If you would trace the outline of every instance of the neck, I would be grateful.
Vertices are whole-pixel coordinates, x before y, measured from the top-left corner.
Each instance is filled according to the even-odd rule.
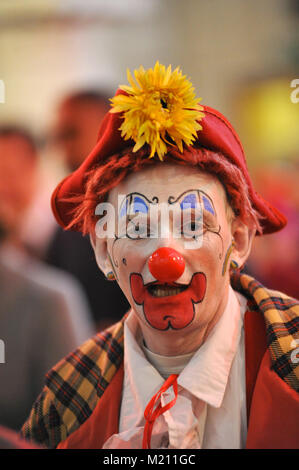
[[[171,329],[166,331],[161,331],[152,328],[147,324],[140,322],[140,325],[144,341],[147,348],[154,353],[166,356],[175,356],[187,354],[194,352],[202,346],[208,337],[210,333],[221,317],[226,307],[228,299],[228,288],[225,294],[220,301],[218,307],[212,316],[209,316],[209,321],[203,324],[199,321],[195,320],[202,315],[198,312],[193,321],[189,326],[181,330],[175,330]]]

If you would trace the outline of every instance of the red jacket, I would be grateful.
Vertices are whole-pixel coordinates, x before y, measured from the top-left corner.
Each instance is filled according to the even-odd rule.
[[[248,298],[248,309],[244,318],[245,338],[246,386],[248,429],[246,448],[299,448],[299,361],[295,358],[293,340],[299,338],[299,307],[296,301],[276,292],[269,291],[247,275],[239,275],[232,283],[233,287]],[[119,419],[123,382],[123,359],[121,347],[123,343],[123,321],[104,332],[94,337],[52,369],[47,377],[46,385],[23,429],[24,436],[53,447],[62,448],[101,448],[106,440],[113,434],[118,432]]]

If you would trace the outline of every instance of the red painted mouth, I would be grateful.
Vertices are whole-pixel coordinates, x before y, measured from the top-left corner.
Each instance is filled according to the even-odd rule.
[[[143,306],[143,311],[146,319],[151,326],[159,330],[176,329],[182,329],[189,325],[192,321],[195,314],[194,305],[202,301],[204,297],[206,289],[206,278],[205,274],[200,272],[194,274],[189,285],[184,285],[175,283],[161,284],[157,281],[144,285],[142,275],[133,272],[130,276],[130,283],[133,298],[136,304]]]

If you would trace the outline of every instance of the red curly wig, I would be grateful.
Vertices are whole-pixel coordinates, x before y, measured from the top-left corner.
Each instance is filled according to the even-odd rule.
[[[85,194],[78,196],[69,197],[64,200],[77,205],[71,223],[65,228],[79,230],[86,234],[93,231],[98,218],[95,214],[95,210],[98,203],[107,200],[109,191],[115,187],[130,174],[152,165],[161,165],[165,163],[155,159],[149,159],[147,152],[144,148],[133,154],[131,147],[110,157],[105,162],[94,167],[87,173],[85,183]],[[193,147],[187,149],[182,153],[178,152],[175,148],[171,148],[165,157],[165,161],[179,165],[188,165],[216,176],[223,186],[226,192],[228,203],[235,215],[240,217],[244,223],[261,233],[260,216],[252,206],[248,191],[248,186],[242,173],[238,167],[224,158],[222,154],[200,147]]]

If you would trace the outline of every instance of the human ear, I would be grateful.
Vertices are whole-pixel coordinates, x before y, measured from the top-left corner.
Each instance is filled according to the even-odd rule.
[[[103,238],[97,237],[95,231],[91,231],[90,234],[90,241],[93,248],[97,264],[100,269],[109,280],[109,274],[113,273],[113,269],[108,252],[107,243],[107,239]]]
[[[232,234],[233,242],[233,248],[231,258],[238,266],[240,268],[244,265],[249,256],[254,238],[257,229],[248,227],[238,216],[232,222],[231,230]]]

